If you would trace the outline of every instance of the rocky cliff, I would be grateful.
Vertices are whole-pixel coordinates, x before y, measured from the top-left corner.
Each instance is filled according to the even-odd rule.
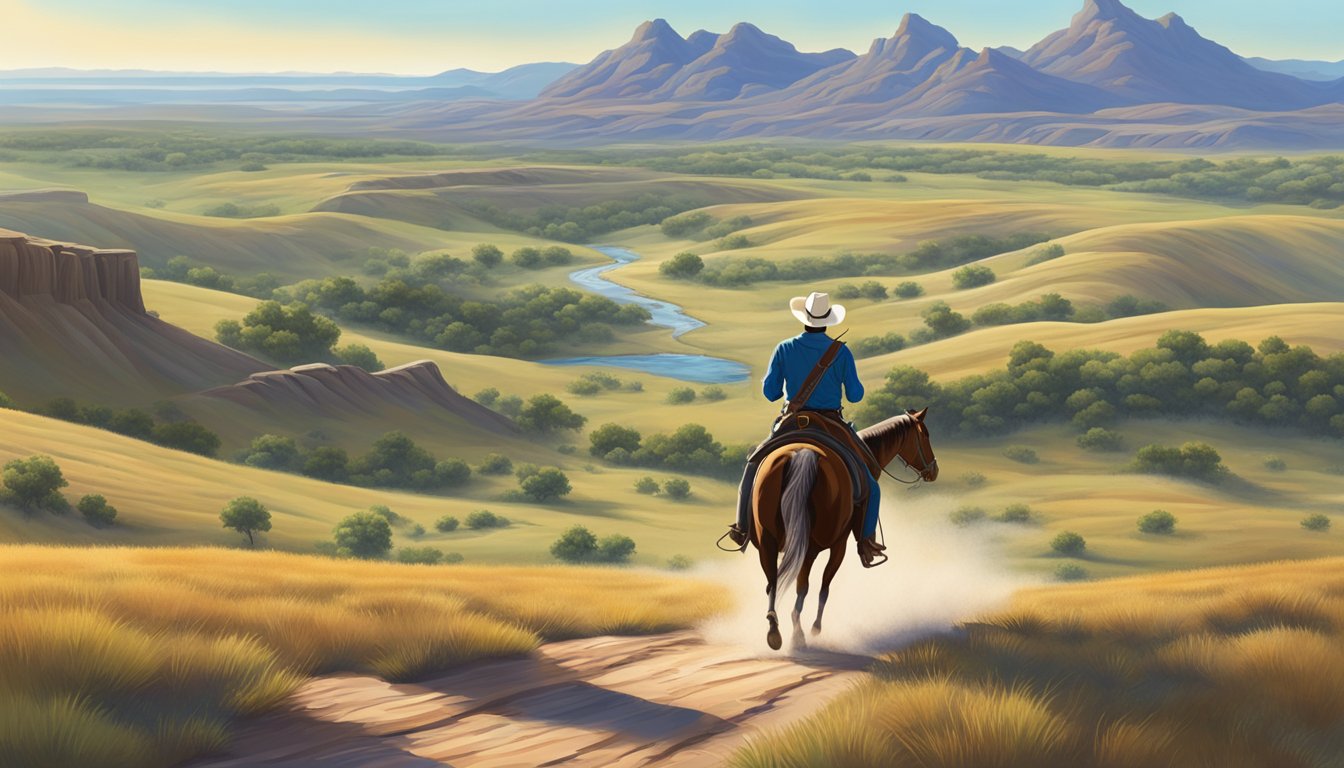
[[[31,404],[62,396],[106,404],[142,403],[227,382],[270,367],[255,358],[190,334],[147,313],[141,292],[137,254],[128,250],[109,250],[33,237],[0,228],[0,389]]]

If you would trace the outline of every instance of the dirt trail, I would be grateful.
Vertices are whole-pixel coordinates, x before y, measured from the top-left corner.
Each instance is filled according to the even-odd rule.
[[[432,680],[413,684],[391,684],[373,677],[347,675],[316,678],[301,686],[284,710],[255,721],[237,732],[232,753],[194,764],[199,768],[240,768],[244,766],[404,767],[448,764],[462,768],[518,766],[717,766],[753,733],[797,720],[814,712],[858,677],[869,658],[820,652],[789,656],[755,656],[747,649],[709,644],[693,631],[648,637],[603,637],[546,644],[530,657],[485,663]]]

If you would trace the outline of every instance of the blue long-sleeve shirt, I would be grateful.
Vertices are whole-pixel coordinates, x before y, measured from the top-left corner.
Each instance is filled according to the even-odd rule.
[[[826,333],[804,333],[779,343],[775,350],[763,382],[763,394],[770,402],[778,401],[787,392],[790,401],[795,398],[804,381],[833,341]],[[837,356],[825,373],[805,405],[806,408],[821,410],[840,409],[842,391],[850,403],[862,401],[864,389],[858,378],[854,358],[848,347],[842,347]]]

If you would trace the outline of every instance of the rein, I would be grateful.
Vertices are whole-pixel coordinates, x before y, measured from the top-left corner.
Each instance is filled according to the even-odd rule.
[[[931,467],[931,462],[925,457],[918,433],[918,428],[911,419],[907,424],[907,430],[912,426],[916,448],[919,459],[924,466],[920,469],[916,469],[897,452],[896,458],[900,459],[904,466],[918,473],[914,480],[905,480],[894,475],[883,466],[882,472],[892,479],[902,484],[913,486],[925,482],[924,475]],[[906,431],[902,438],[902,442],[909,437],[911,431]],[[936,462],[936,458],[932,461]]]

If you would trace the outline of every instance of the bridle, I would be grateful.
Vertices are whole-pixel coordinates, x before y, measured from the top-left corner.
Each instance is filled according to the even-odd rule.
[[[926,457],[923,448],[923,443],[920,438],[921,423],[909,414],[905,414],[914,430],[907,430],[902,439],[903,441],[913,435],[918,458],[923,466],[918,469],[905,460],[898,451],[896,456],[904,466],[917,472],[916,478],[912,480],[905,480],[894,475],[883,467],[883,471],[887,476],[900,483],[913,486],[926,481],[925,477],[930,470],[936,467],[937,461],[936,456],[931,459]]]

